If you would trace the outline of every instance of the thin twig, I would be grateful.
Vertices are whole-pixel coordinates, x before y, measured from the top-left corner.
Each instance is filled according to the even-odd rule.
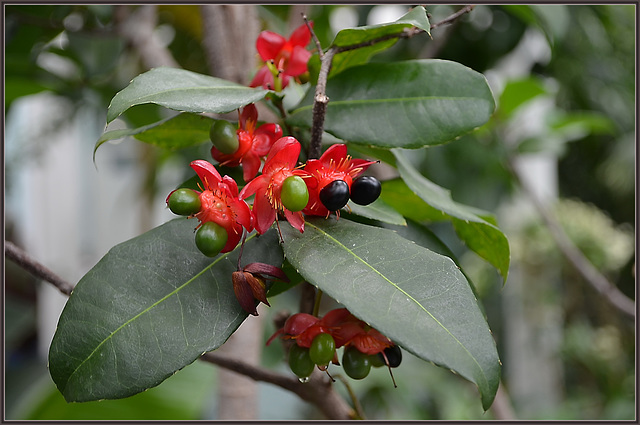
[[[575,269],[585,280],[589,284],[598,292],[606,298],[615,308],[629,316],[634,318],[636,313],[635,302],[623,293],[601,273],[591,263],[569,238],[554,215],[538,198],[530,187],[523,180],[517,172],[511,161],[508,164],[511,172],[527,196],[531,201],[545,223],[553,239],[564,256]]]
[[[302,17],[307,27],[308,28],[316,46],[320,59],[322,59],[323,55],[321,44],[314,31],[311,24],[308,20],[306,15],[302,12]]]
[[[444,19],[436,23],[430,25],[430,29],[434,29],[438,27],[443,25],[447,25],[451,24],[463,15],[470,12],[474,9],[475,5],[467,5],[462,8],[456,12]]]
[[[74,287],[72,284],[57,275],[45,266],[29,256],[26,252],[11,242],[6,240],[5,241],[5,256],[36,277],[44,280],[52,284],[64,294],[68,296],[70,295]]]
[[[364,411],[353,389],[345,377],[339,374],[335,376],[344,384],[347,391],[352,401],[354,406],[353,406],[359,420],[366,420],[366,415],[365,417]]]

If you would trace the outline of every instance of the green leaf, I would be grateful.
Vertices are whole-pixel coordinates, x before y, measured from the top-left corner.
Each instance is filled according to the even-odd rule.
[[[495,108],[493,96],[484,76],[458,63],[440,60],[416,60],[390,63],[374,63],[352,67],[328,80],[326,93],[329,99],[323,130],[339,138],[354,143],[390,148],[397,147],[414,148],[445,143],[479,127],[488,121]],[[289,124],[302,127],[312,127],[312,111],[315,89],[312,88],[287,120]]]
[[[122,129],[107,131],[98,139],[94,148],[94,159],[95,153],[100,146],[106,142],[132,136],[141,141],[166,149],[179,149],[197,145],[209,140],[209,130],[214,120],[205,116],[195,114],[183,113],[159,121],[151,124],[132,129]]]
[[[509,118],[516,109],[534,98],[548,93],[540,79],[532,77],[511,81],[507,83],[498,101],[498,113],[505,119]]]
[[[505,282],[507,278],[510,260],[510,252],[507,237],[495,226],[495,221],[490,213],[468,206],[453,201],[449,191],[439,186],[422,176],[411,164],[403,151],[393,149],[400,175],[410,190],[427,204],[431,208],[426,210],[429,215],[438,217],[437,211],[451,220],[457,233],[467,246],[491,264],[496,267]],[[420,218],[412,214],[411,219],[420,220]],[[413,208],[420,209],[416,204]]]
[[[402,33],[406,28],[415,27],[423,30],[430,35],[430,24],[426,14],[426,10],[421,5],[413,8],[406,14],[401,17],[394,22],[346,29],[339,31],[332,43],[332,46],[345,47],[368,42],[395,34]]]
[[[329,77],[339,73],[350,67],[367,63],[372,56],[393,46],[400,39],[392,35],[400,34],[409,28],[415,27],[423,30],[430,35],[430,24],[424,7],[417,6],[394,22],[345,29],[338,32],[330,46],[335,47],[346,47],[360,44],[373,43],[350,50],[343,51],[336,54],[333,59]],[[317,78],[320,67],[320,60],[318,54],[314,54],[310,59],[308,65],[311,76],[310,80],[313,84],[317,84]],[[386,36],[390,38],[385,40]]]
[[[165,67],[159,67],[142,74],[133,79],[129,85],[115,95],[108,109],[107,118],[108,124],[132,106],[149,103],[154,103],[164,107],[182,112],[203,113],[226,113],[263,99],[269,91],[258,88],[252,88],[234,83],[229,81],[184,70]]]
[[[305,224],[305,232],[301,234],[288,226],[282,227],[285,256],[303,277],[349,309],[353,314],[366,322],[418,357],[454,371],[478,386],[485,411],[489,408],[495,396],[499,384],[500,364],[494,340],[467,281],[451,259],[435,253],[399,236],[393,231],[342,220],[311,218]]]
[[[385,203],[382,199],[379,198],[371,204],[365,206],[359,205],[349,201],[345,209],[356,215],[367,218],[390,224],[405,226],[406,222],[403,216],[391,207]]]
[[[350,67],[366,63],[372,55],[392,47],[400,38],[391,38],[385,41],[384,38],[403,33],[407,29],[414,27],[424,30],[430,36],[430,24],[426,14],[426,10],[421,6],[417,6],[394,22],[346,29],[339,31],[332,43],[332,46],[343,47],[369,43],[377,40],[383,40],[369,46],[364,46],[359,48],[338,53],[334,56],[331,70],[329,76],[332,76]]]
[[[52,378],[67,401],[86,401],[127,397],[159,384],[178,370],[191,363],[206,352],[217,348],[225,342],[247,316],[236,301],[230,275],[236,268],[239,249],[212,259],[200,254],[195,245],[193,231],[197,223],[193,220],[176,219],[112,248],[79,282],[65,306],[50,348],[49,365]],[[258,261],[279,266],[282,262],[282,252],[277,247],[276,232],[272,231],[260,237],[249,236],[244,250],[243,263]]]

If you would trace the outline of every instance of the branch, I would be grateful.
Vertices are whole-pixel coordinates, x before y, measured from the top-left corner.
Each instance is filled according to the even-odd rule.
[[[318,43],[318,52],[321,62],[321,66],[318,77],[314,100],[313,111],[313,117],[310,142],[308,154],[309,159],[320,158],[323,128],[326,110],[329,99],[326,95],[326,85],[329,72],[331,68],[333,57],[339,53],[373,45],[391,39],[410,38],[425,31],[416,27],[402,29],[401,32],[390,34],[361,43],[345,46],[333,46],[323,53]],[[430,25],[430,29],[434,29],[443,25],[451,24],[461,16],[473,10],[474,5],[467,5],[461,9],[441,21]]]
[[[28,253],[9,241],[5,240],[5,256],[17,264],[37,278],[42,279],[52,284],[57,288],[65,295],[70,296],[74,286],[70,283],[57,275],[49,269],[34,259],[30,257]]]
[[[629,298],[623,293],[601,273],[591,263],[569,238],[553,214],[537,197],[530,187],[522,180],[510,161],[508,164],[511,172],[544,221],[558,247],[564,256],[580,275],[598,292],[602,295],[617,309],[632,318],[635,318],[635,301]]]
[[[300,398],[315,405],[329,420],[347,420],[355,418],[355,412],[334,389],[330,380],[326,379],[323,374],[316,370],[308,382],[302,383],[296,378],[274,373],[260,367],[253,366],[237,360],[226,358],[214,352],[206,352],[200,359],[236,372],[256,380],[273,384],[297,394]]]

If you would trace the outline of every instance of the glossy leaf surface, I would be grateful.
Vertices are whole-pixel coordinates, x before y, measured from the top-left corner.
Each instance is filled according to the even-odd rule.
[[[112,248],[79,282],[64,308],[49,352],[49,367],[52,378],[67,401],[86,401],[127,397],[157,385],[178,370],[191,363],[203,354],[222,345],[247,316],[235,299],[230,274],[235,271],[239,249],[210,259],[201,254],[194,243],[193,230],[197,223],[193,220],[176,219]],[[248,238],[243,257],[243,263],[258,261],[279,266],[282,262],[282,252],[277,246],[276,232],[272,231],[262,236]]]
[[[469,206],[458,203],[453,200],[449,191],[435,184],[419,173],[412,165],[406,156],[406,152],[399,150],[394,150],[399,173],[411,192],[427,204],[428,208],[421,208],[416,205],[415,211],[423,211],[437,220],[439,214],[441,218],[451,220],[456,231],[462,240],[466,243],[468,247],[498,269],[505,283],[508,274],[510,259],[510,251],[507,238],[496,225],[495,220],[489,213]],[[421,221],[415,215],[413,218]]]
[[[164,107],[182,112],[200,113],[204,112],[215,113],[226,113],[263,99],[269,91],[258,88],[250,88],[226,80],[192,72],[187,70],[164,67],[159,67],[146,72],[133,79],[129,85],[115,95],[109,106],[107,116],[107,123],[111,122],[125,111],[133,106],[148,103],[154,103]]]
[[[328,80],[326,93],[330,100],[328,104],[324,130],[338,138],[353,143],[383,147],[415,148],[445,143],[486,123],[493,113],[495,106],[493,96],[484,76],[458,63],[441,60],[416,60],[392,63],[374,63],[352,67]],[[312,122],[312,109],[315,90],[311,88],[298,107],[291,112],[288,122],[293,125],[310,127]]]
[[[158,121],[148,125],[131,129],[125,129],[111,130],[104,133],[98,140],[94,148],[94,154],[101,145],[109,141],[116,140],[126,137],[132,136],[141,141],[166,149],[177,149],[184,148],[200,144],[209,141],[209,129],[214,120],[204,116],[187,113],[183,113],[172,117]]]
[[[393,231],[351,222],[343,218],[338,221],[334,219],[311,218],[306,221],[305,232],[301,234],[288,226],[282,226],[284,240],[283,249],[287,259],[303,277],[349,309],[354,314],[418,357],[455,371],[478,386],[485,410],[490,406],[498,387],[500,372],[500,365],[494,340],[467,281],[451,259],[437,254],[399,236]]]

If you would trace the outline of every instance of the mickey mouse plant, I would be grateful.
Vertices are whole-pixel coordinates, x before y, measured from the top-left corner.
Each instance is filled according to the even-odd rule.
[[[441,60],[413,60],[390,63],[368,63],[369,57],[399,40],[431,31],[425,8],[417,6],[393,23],[341,30],[327,49],[311,51],[312,23],[304,22],[289,39],[265,30],[255,44],[263,62],[249,87],[179,69],[157,68],[140,75],[113,98],[106,117],[109,123],[133,106],[151,102],[179,112],[170,118],[140,128],[108,131],[97,141],[95,150],[107,141],[128,136],[164,147],[178,148],[209,142],[212,156],[188,163],[199,179],[197,187],[180,184],[166,197],[167,207],[179,217],[111,249],[77,284],[62,313],[49,353],[50,374],[67,401],[84,401],[127,397],[154,386],[206,353],[220,347],[261,302],[268,306],[272,284],[277,279],[287,291],[301,280],[316,287],[316,297],[331,296],[342,307],[328,312],[313,311],[294,313],[272,337],[287,345],[291,372],[304,381],[316,367],[329,374],[343,373],[357,380],[366,377],[372,366],[399,367],[403,351],[451,370],[477,385],[485,411],[491,406],[500,381],[500,362],[493,338],[469,282],[450,252],[427,249],[419,231],[432,221],[449,221],[464,244],[494,266],[506,281],[509,259],[509,246],[491,214],[454,202],[447,191],[426,179],[412,166],[409,150],[448,142],[486,123],[494,111],[494,100],[484,76],[458,63]],[[308,91],[290,111],[283,108],[284,88],[294,83]],[[281,113],[280,123],[260,122],[255,102],[265,102]],[[381,182],[374,175],[381,160],[397,170],[398,177]],[[220,173],[220,166],[242,167],[240,182]],[[238,122],[209,118],[212,114],[238,112]],[[184,139],[176,129],[199,136]],[[410,218],[411,231],[396,232],[409,224],[404,218]]]

